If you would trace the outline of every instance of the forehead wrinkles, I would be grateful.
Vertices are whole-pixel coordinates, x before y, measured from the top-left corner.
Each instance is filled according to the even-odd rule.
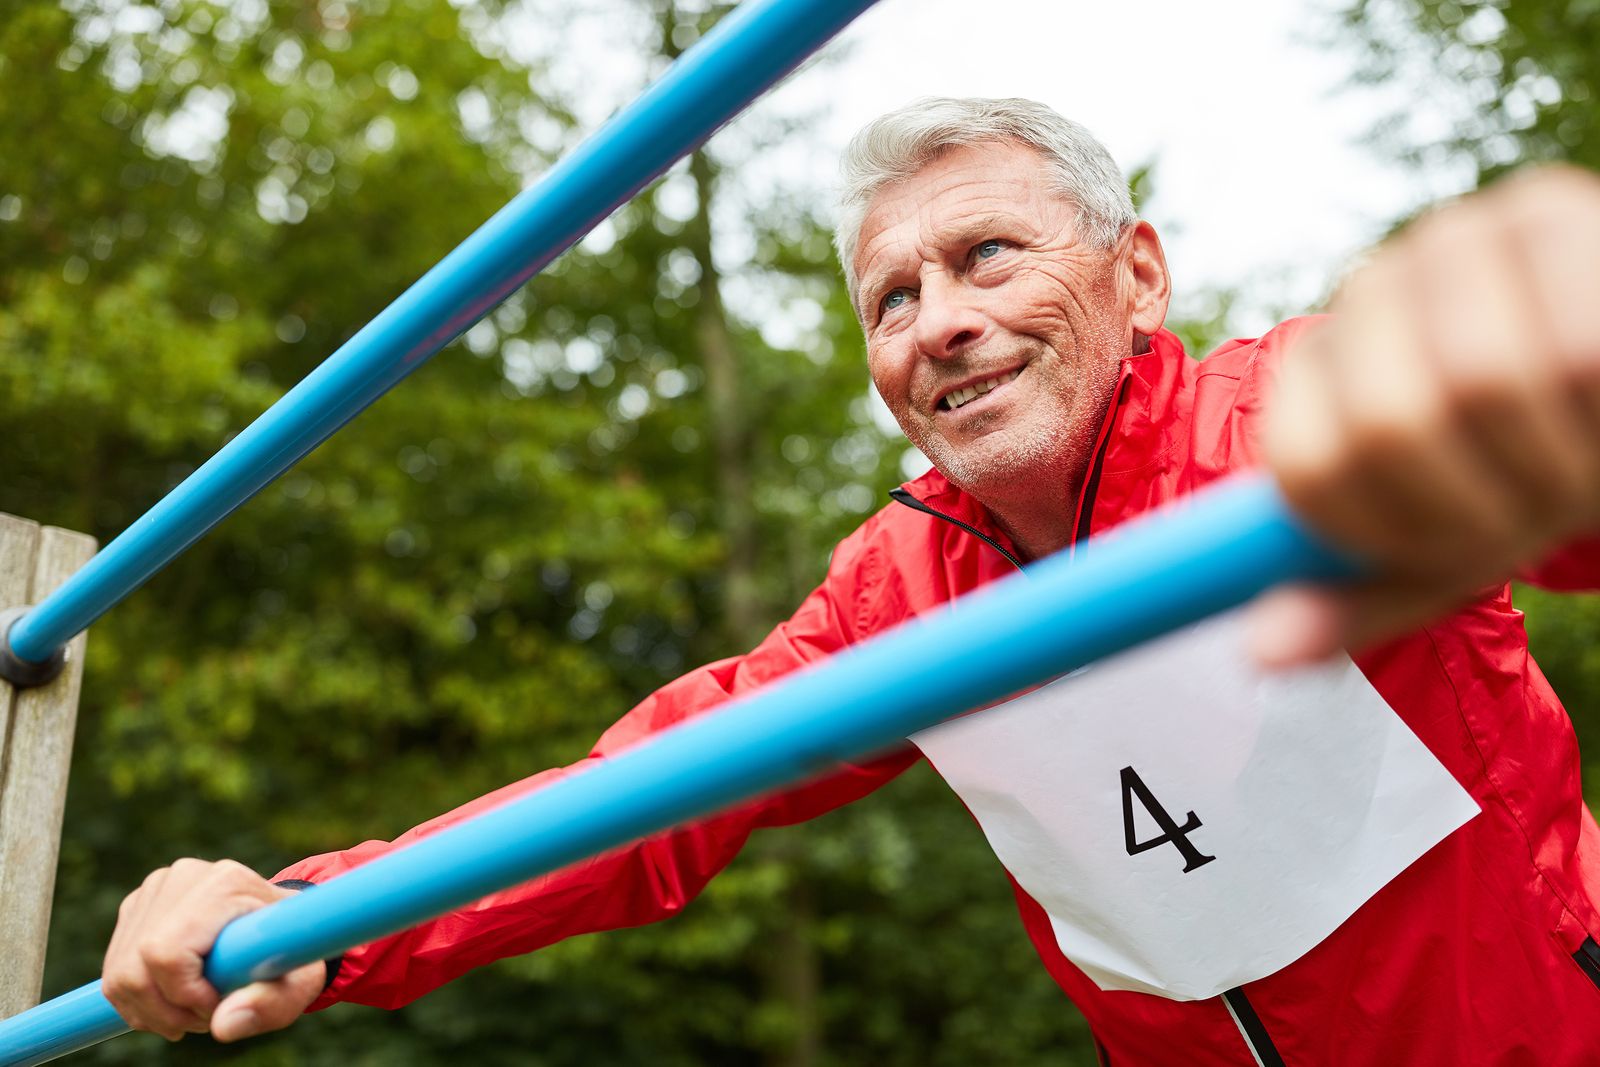
[[[917,205],[920,236],[933,239],[953,229],[958,229],[975,217],[1002,215],[1026,218],[1037,215],[1040,209],[1036,183],[1012,176],[971,175],[930,193]]]
[[[863,228],[867,233],[864,250],[888,236],[899,242],[915,241],[920,249],[937,243],[940,235],[975,217],[1001,214],[1028,217],[1041,212],[1039,184],[1015,176],[975,173],[971,167],[929,176],[920,175],[885,190],[873,205]]]

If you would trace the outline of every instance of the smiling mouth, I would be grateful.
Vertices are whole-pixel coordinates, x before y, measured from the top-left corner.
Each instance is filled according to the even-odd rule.
[[[1000,387],[1016,379],[1023,369],[1019,367],[972,385],[953,390],[940,399],[936,408],[941,411],[954,411]]]

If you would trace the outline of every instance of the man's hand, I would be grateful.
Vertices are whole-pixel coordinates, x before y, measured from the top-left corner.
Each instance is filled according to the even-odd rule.
[[[326,967],[322,962],[306,965],[271,982],[253,983],[221,999],[203,975],[203,962],[222,927],[235,918],[296,892],[275,886],[237,862],[184,859],[148,875],[143,884],[123,901],[105,960],[102,987],[105,996],[133,1029],[154,1031],[175,1042],[187,1032],[202,1033],[209,1029],[218,1041],[230,1042],[291,1024],[322,991]]]
[[[1288,358],[1268,416],[1264,441],[1267,460],[1290,504],[1317,530],[1372,562],[1377,577],[1347,590],[1295,588],[1270,594],[1255,610],[1255,652],[1268,665],[1307,662],[1420,625],[1501,581],[1570,538],[1600,529],[1600,180],[1585,170],[1552,167],[1530,172],[1432,213],[1380,248],[1335,298],[1335,318]]]

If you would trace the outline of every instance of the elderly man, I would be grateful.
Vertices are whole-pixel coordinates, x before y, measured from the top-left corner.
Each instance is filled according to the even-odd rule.
[[[1282,590],[1253,608],[1253,658],[1302,679],[1279,688],[1218,632],[1161,647],[1131,670],[1110,666],[913,739],[968,802],[1013,879],[1024,924],[1047,969],[1088,1018],[1106,1062],[1119,1065],[1593,1063],[1600,1059],[1600,837],[1581,797],[1575,741],[1564,713],[1531,660],[1504,581],[1513,573],[1563,589],[1600,587],[1600,181],[1570,170],[1531,175],[1433,214],[1380,250],[1343,291],[1332,319],[1293,321],[1194,363],[1164,328],[1171,283],[1155,229],[1136,218],[1116,165],[1084,129],[1023,100],[928,100],[876,120],[848,148],[838,247],[867,342],[871,377],[906,434],[935,464],[836,549],[826,581],[752,653],[695,670],[649,697],[602,736],[592,761],[1237,469],[1265,463],[1306,518],[1374,563],[1375,578],[1355,588]],[[236,1040],[342,999],[395,1007],[478,965],[571,935],[671,916],[732,858],[755,828],[804,820],[871,792],[920,756],[913,746],[499,894],[438,920],[220,1000],[201,975],[201,957],[227,919],[572,770],[542,773],[401,836],[297,863],[272,884],[236,864],[186,860],[155,873],[126,902],[106,963],[104,991],[131,1024],[176,1038],[193,1029]],[[1281,842],[1283,871],[1237,860],[1249,833],[1189,797],[1244,782],[1266,821],[1305,808],[1328,842]],[[1091,788],[1074,769],[1079,757],[1121,763],[1120,816],[1109,851],[1078,839]],[[1205,730],[1182,742],[1137,729],[1175,704]],[[1228,918],[1229,899],[1257,900],[1254,923]],[[1245,724],[1247,760],[1218,740]],[[1184,785],[1141,775],[1162,764]],[[1311,770],[1273,775],[1275,758]]]

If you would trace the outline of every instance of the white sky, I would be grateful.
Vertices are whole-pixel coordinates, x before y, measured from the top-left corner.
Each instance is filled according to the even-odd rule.
[[[1246,288],[1248,299],[1235,328],[1253,333],[1265,326],[1269,308],[1296,311],[1317,299],[1349,260],[1409,208],[1463,188],[1467,173],[1419,175],[1360,143],[1381,118],[1410,104],[1395,94],[1347,86],[1357,53],[1352,44],[1334,45],[1327,0],[1250,0],[1206,5],[1168,0],[881,0],[830,46],[830,65],[803,70],[756,107],[769,115],[812,115],[803,135],[748,164],[742,179],[756,188],[779,186],[822,198],[831,186],[838,153],[855,129],[878,114],[922,94],[1016,96],[1039,98],[1096,132],[1126,171],[1155,162],[1155,196],[1144,208],[1166,241],[1180,298],[1216,287]],[[640,45],[611,18],[563,28],[577,37],[570,55],[582,69],[580,109],[589,129],[636,90]]]
[[[781,88],[773,104],[808,103],[827,110],[821,137],[830,151],[811,155],[824,170],[854,130],[881,112],[920,94],[1014,96],[1038,98],[1095,131],[1125,170],[1155,162],[1155,195],[1143,210],[1164,236],[1179,295],[1201,288],[1248,285],[1253,303],[1297,307],[1316,300],[1349,258],[1415,205],[1463,187],[1467,173],[1420,176],[1361,143],[1379,119],[1407,103],[1393,95],[1349,87],[1354,46],[1332,46],[1327,0],[1265,0],[1213,4],[1152,0],[1099,3],[1052,0],[884,0],[845,32],[843,61],[820,78],[797,77]]]
[[[852,133],[871,118],[921,95],[1024,96],[1042,100],[1096,132],[1125,170],[1155,164],[1154,196],[1143,210],[1163,235],[1174,274],[1179,317],[1218,289],[1243,290],[1229,327],[1241,334],[1258,333],[1278,315],[1297,313],[1322,297],[1350,261],[1399,216],[1469,184],[1469,169],[1422,175],[1363,143],[1383,118],[1404,112],[1414,125],[1444,133],[1447,105],[1350,85],[1358,48],[1335,29],[1331,0],[1241,0],[1209,5],[1172,0],[881,0],[831,44],[824,58],[796,74],[754,107],[750,129],[771,129],[775,118],[801,119],[789,139],[753,154],[739,150],[740,130],[725,133],[746,203],[765,203],[780,194],[828,205],[839,154]],[[579,119],[579,134],[591,131],[642,89],[655,32],[630,0],[530,0],[501,22],[502,43],[546,72]],[[217,105],[213,133],[173,121],[167,141],[214,141],[226,128]],[[718,238],[736,264],[749,239],[730,224]]]

